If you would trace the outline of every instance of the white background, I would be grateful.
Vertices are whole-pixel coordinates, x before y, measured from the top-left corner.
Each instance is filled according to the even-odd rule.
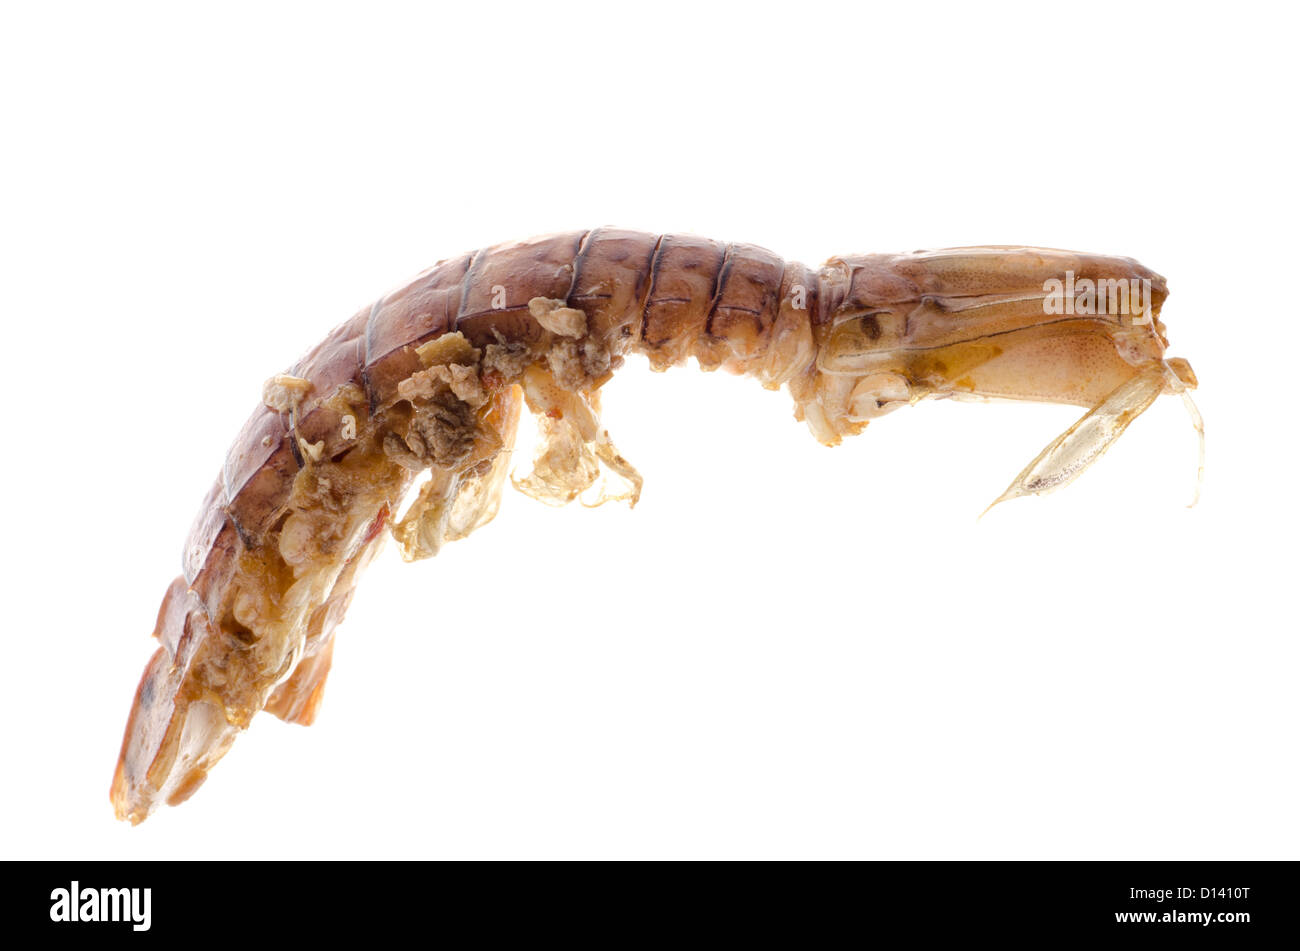
[[[1297,352],[1294,26],[1281,5],[985,4],[548,4],[330,5],[8,5],[0,23],[1,251],[6,359],[0,858],[478,857],[1298,858],[1295,356]],[[1132,255],[1168,277],[1171,353],[1192,361],[1210,440],[1203,502],[1192,511],[1196,442],[1178,400],[1162,399],[1097,467],[1064,492],[976,515],[1078,411],[1052,406],[926,404],[894,414],[834,451],[792,421],[789,397],[691,367],[653,376],[637,357],[607,386],[605,422],[648,483],[639,508],[548,509],[510,492],[497,522],[427,563],[404,565],[391,547],[371,570],[342,629],[321,717],[308,730],[260,716],[193,799],[134,828],[115,822],[106,793],[155,614],[194,512],[263,383],[342,320],[438,258],[502,240],[605,224],[749,241],[814,265],[832,254],[986,243],[1024,243]]]

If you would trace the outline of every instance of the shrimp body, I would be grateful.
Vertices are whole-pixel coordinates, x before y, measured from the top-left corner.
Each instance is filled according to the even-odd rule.
[[[787,387],[814,437],[831,446],[893,409],[928,397],[1007,398],[1078,404],[1092,410],[1024,471],[1003,498],[1053,489],[1081,473],[1157,395],[1196,386],[1186,362],[1164,359],[1164,279],[1131,260],[1032,248],[986,247],[835,258],[816,271],[751,245],[603,228],[496,246],[444,260],[344,323],[264,389],[262,401],[237,438],[187,537],[181,574],[166,591],[153,634],[160,641],[137,690],[110,793],[118,816],[139,823],[160,805],[186,800],[260,709],[304,725],[314,720],[330,665],[333,632],[348,607],[359,575],[391,533],[407,561],[429,556],[495,516],[522,405],[537,415],[543,438],[532,471],[514,485],[541,501],[561,505],[587,492],[636,504],[642,481],[600,425],[598,392],[629,353],[643,353],[657,371],[695,358],[701,366],[755,376],[767,388]],[[1141,307],[1096,307],[1098,283],[1136,297]],[[426,472],[414,502],[397,518],[402,499]]]

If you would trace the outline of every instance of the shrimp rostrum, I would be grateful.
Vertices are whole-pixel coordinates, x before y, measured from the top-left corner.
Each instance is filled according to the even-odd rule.
[[[160,805],[186,800],[259,710],[302,725],[314,720],[331,662],[333,637],[362,571],[390,533],[407,560],[425,558],[494,518],[522,406],[538,417],[541,439],[531,472],[512,481],[523,492],[556,506],[579,497],[637,501],[642,480],[599,421],[599,392],[630,352],[644,354],[656,371],[687,361],[755,377],[767,388],[787,387],[800,418],[820,442],[831,446],[900,406],[928,398],[1001,398],[1075,404],[1089,411],[1020,474],[1002,498],[1048,491],[1083,472],[1160,393],[1184,393],[1196,383],[1186,361],[1165,358],[1164,279],[1130,259],[1022,247],[981,247],[834,258],[817,270],[787,262],[757,246],[599,228],[505,244],[444,260],[344,323],[284,373],[271,378],[204,501],[184,548],[182,571],[163,598],[153,635],[160,641],[137,690],[110,793],[118,816],[139,823]],[[414,501],[399,509],[422,476]]]

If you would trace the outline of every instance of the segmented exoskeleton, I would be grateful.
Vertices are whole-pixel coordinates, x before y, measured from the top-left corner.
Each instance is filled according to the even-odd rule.
[[[187,799],[259,709],[304,725],[314,719],[330,664],[333,631],[349,604],[359,574],[391,531],[407,560],[431,555],[494,517],[522,403],[538,416],[543,436],[532,472],[514,483],[529,495],[561,505],[601,483],[599,498],[637,499],[642,481],[599,424],[598,391],[629,353],[643,353],[659,371],[694,356],[702,367],[749,374],[768,388],[789,387],[799,417],[828,446],[892,409],[928,397],[999,397],[1079,404],[1091,410],[1026,469],[1002,498],[1056,488],[1084,470],[1161,392],[1182,392],[1196,384],[1186,361],[1164,359],[1164,279],[1131,260],[1032,248],[989,247],[837,258],[814,270],[751,245],[602,228],[501,245],[445,260],[351,318],[264,389],[263,402],[237,437],[186,541],[182,573],[166,592],[154,632],[160,643],[139,685],[111,792],[118,816],[140,822],[161,804]],[[419,474],[430,473],[402,517],[398,508]],[[1113,291],[1099,309],[1097,287]]]

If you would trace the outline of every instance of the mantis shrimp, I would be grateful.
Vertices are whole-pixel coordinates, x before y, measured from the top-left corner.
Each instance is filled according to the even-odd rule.
[[[1161,393],[1182,393],[1200,429],[1188,392],[1197,382],[1186,360],[1164,358],[1167,341],[1158,315],[1168,292],[1163,278],[1130,259],[1023,247],[979,247],[833,258],[816,271],[751,245],[603,228],[499,245],[442,261],[338,327],[283,374],[271,377],[206,497],[185,543],[181,575],[167,588],[153,632],[159,642],[135,695],[110,793],[118,817],[138,824],[159,806],[186,800],[260,709],[301,725],[314,721],[330,666],[334,631],[351,601],[359,576],[390,533],[406,560],[425,558],[491,520],[497,511],[522,406],[538,416],[541,438],[531,473],[513,482],[525,494],[558,506],[586,493],[635,504],[643,481],[600,424],[600,390],[629,353],[643,353],[656,371],[696,358],[701,367],[749,374],[770,390],[786,386],[801,418],[820,442],[832,446],[898,407],[929,398],[1006,398],[1082,405],[1089,411],[1039,455],[997,501],[1055,489],[1081,474]],[[414,499],[399,517],[402,500],[426,472]]]

